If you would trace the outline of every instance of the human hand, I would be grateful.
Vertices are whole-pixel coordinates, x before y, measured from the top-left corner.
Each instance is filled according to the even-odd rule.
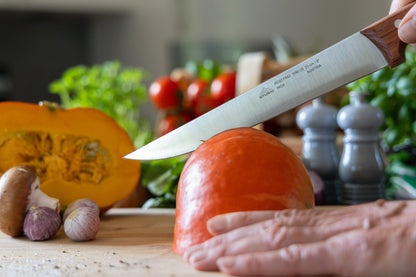
[[[290,275],[333,274],[345,276],[416,276],[416,264],[414,260],[416,253],[416,201],[385,201],[381,200],[373,203],[330,209],[320,209],[241,212],[217,216],[208,221],[208,228],[215,236],[202,244],[191,247],[184,254],[185,259],[197,270],[219,270],[232,275]]]
[[[412,44],[416,43],[416,5],[409,10],[409,11],[402,20],[399,27],[398,32],[399,36],[401,40],[407,43]],[[396,11],[400,8],[412,2],[414,2],[414,0],[393,0],[391,4],[390,10],[390,14]]]

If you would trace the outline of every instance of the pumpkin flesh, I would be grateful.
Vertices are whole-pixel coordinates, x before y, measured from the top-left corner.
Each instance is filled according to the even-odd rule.
[[[126,132],[111,118],[97,109],[89,108],[58,109],[52,110],[45,106],[18,102],[1,102],[0,108],[0,175],[12,166],[23,165],[33,166],[36,170],[41,182],[41,189],[50,196],[60,199],[61,205],[65,206],[74,201],[81,198],[92,198],[101,208],[110,207],[116,202],[125,198],[137,185],[140,175],[140,162],[128,160],[121,158],[135,149],[133,143]]]

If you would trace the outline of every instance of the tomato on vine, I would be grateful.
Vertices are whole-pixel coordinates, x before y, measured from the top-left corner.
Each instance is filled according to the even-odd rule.
[[[182,94],[177,83],[168,76],[164,76],[157,79],[150,85],[149,89],[149,93],[150,99],[156,108],[160,110],[167,110],[174,109],[180,107],[182,99]]]
[[[210,88],[212,97],[221,104],[222,104],[235,97],[236,81],[236,73],[232,72],[226,72],[219,75],[212,81],[211,86]]]
[[[194,81],[189,85],[185,94],[184,106],[189,109],[193,110],[195,109],[200,98],[204,95],[210,94],[209,93],[209,83],[206,81],[202,79],[198,79]]]
[[[192,118],[190,114],[186,112],[180,112],[178,113],[168,114],[163,117],[159,122],[157,128],[157,135],[160,136],[164,135],[175,129],[192,120]]]
[[[197,103],[194,109],[193,108],[194,114],[197,117],[219,106],[220,104],[217,100],[213,98],[211,94],[206,94],[208,95],[203,95],[199,98]]]
[[[210,89],[210,83],[207,81],[202,79],[198,79],[190,84],[186,93],[185,102],[185,107],[192,110],[194,112],[195,116],[199,116],[211,110],[216,107],[220,104],[212,95]]]

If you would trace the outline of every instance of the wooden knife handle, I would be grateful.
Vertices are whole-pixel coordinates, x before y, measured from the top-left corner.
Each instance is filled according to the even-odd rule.
[[[397,27],[398,26],[397,21],[402,19],[405,15],[415,4],[415,1],[403,7],[394,13],[388,16],[383,18],[360,31],[360,33],[364,35],[372,41],[380,50],[383,54],[387,61],[390,67],[392,68],[404,62],[405,58],[405,49],[407,44],[401,41],[398,36]]]

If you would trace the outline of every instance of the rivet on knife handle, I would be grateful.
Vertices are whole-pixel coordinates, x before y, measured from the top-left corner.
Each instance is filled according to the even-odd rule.
[[[405,49],[407,44],[401,41],[398,36],[397,32],[396,21],[402,19],[406,14],[415,4],[414,2],[407,5],[400,9],[396,12],[388,16],[383,18],[360,31],[364,35],[372,41],[380,50],[386,59],[390,67],[392,68],[404,62],[405,58]]]

